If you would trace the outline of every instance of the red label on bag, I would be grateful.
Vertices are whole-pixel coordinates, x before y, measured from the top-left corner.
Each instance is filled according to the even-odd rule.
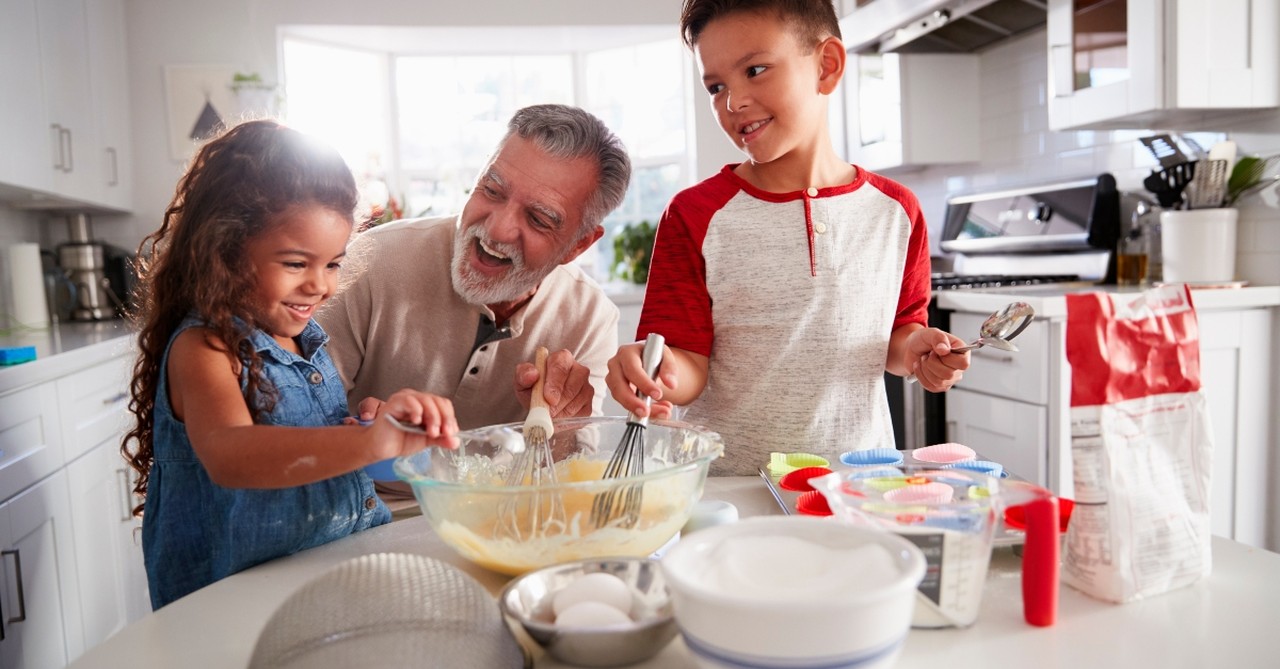
[[[1067,294],[1067,318],[1066,349],[1072,375],[1071,406],[1094,406],[1161,394],[1193,392],[1201,388],[1198,325],[1189,287],[1173,285],[1150,289],[1138,295],[1113,296],[1103,293]]]

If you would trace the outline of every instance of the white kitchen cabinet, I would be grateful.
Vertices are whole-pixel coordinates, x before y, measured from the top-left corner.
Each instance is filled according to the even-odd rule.
[[[880,170],[977,161],[981,158],[978,132],[980,107],[978,97],[980,70],[979,56],[969,54],[863,54],[849,53],[844,80],[847,152],[850,162],[871,170]]]
[[[1047,448],[1037,446],[1047,443],[1047,410],[1046,406],[1011,400],[955,387],[947,393],[947,432],[949,440],[974,447],[983,458],[1002,464],[1007,471],[1027,480],[1042,483],[1048,479]]]
[[[1049,0],[1047,19],[1048,47],[1049,126],[1052,130],[1165,127],[1198,121],[1218,112],[1280,107],[1280,4],[1272,0],[1101,0],[1085,3],[1074,0]]]
[[[120,455],[120,438],[116,433],[67,466],[71,498],[71,511],[75,548],[75,561],[80,588],[79,617],[83,626],[85,648],[92,648],[150,610],[140,539],[141,520],[132,516],[134,472]]]
[[[97,112],[96,153],[90,157],[99,193],[97,200],[103,204],[122,210],[131,209],[133,196],[129,85],[128,80],[124,0],[92,0],[86,4],[90,62],[91,97]]]
[[[91,95],[85,0],[38,0],[37,5],[40,60],[51,142],[54,149],[52,157],[54,192],[79,200],[94,200],[98,186],[95,177],[96,123]]]
[[[128,427],[130,415],[127,411],[128,395],[132,359],[125,355],[65,376],[56,381],[61,433],[66,461],[71,462],[108,439],[120,440]]]
[[[39,57],[40,43],[37,27],[36,3],[32,0],[0,0],[0,91],[4,91],[5,102],[0,105],[0,189],[7,187],[46,192],[52,188],[52,154]]]
[[[7,499],[42,478],[63,467],[66,462],[61,438],[55,386],[54,382],[46,382],[0,395],[0,501]]]
[[[0,666],[7,668],[42,669],[62,667],[84,651],[82,627],[77,613],[80,598],[75,563],[66,472],[60,471],[0,505],[0,623],[3,628],[3,638],[0,642]]]
[[[21,208],[46,209],[82,209],[112,212],[127,211],[132,199],[130,129],[123,0],[0,0],[0,89],[5,91],[5,104],[0,105],[0,200]]]

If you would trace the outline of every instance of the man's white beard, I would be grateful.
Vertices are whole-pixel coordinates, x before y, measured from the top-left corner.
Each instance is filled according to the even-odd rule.
[[[557,263],[548,263],[544,268],[530,268],[525,265],[523,254],[517,246],[493,242],[483,236],[483,226],[475,225],[456,232],[451,267],[452,284],[458,295],[467,303],[479,306],[517,301],[535,289],[546,276],[556,267]],[[507,256],[512,262],[506,274],[496,279],[474,272],[468,261],[470,249],[477,239],[483,239],[485,246]]]

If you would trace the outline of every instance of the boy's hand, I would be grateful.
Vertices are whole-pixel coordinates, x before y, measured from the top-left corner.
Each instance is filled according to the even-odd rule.
[[[645,373],[642,359],[644,342],[621,345],[616,355],[609,360],[606,381],[611,395],[623,408],[639,417],[650,415],[661,419],[671,415],[672,403],[662,400],[664,388],[677,388],[676,366],[670,348],[664,346],[664,355],[658,371],[657,382]],[[645,402],[637,393],[650,397],[654,401],[652,407],[646,412]]]
[[[927,391],[938,392],[946,391],[959,381],[970,364],[969,352],[952,354],[950,349],[964,346],[965,342],[960,338],[936,328],[921,328],[911,333],[906,342],[905,365]]]
[[[367,397],[358,404],[356,412],[354,416],[344,418],[342,423],[346,425],[363,424],[369,424],[378,413],[380,408],[383,404],[382,400],[372,397]]]
[[[563,349],[548,355],[546,366],[546,378],[543,387],[543,395],[553,418],[590,416],[593,404],[594,388],[590,382],[590,369],[576,360],[570,351]],[[530,362],[521,362],[515,367],[514,388],[520,403],[527,409],[530,405],[531,391],[538,378],[536,366]]]
[[[374,431],[376,444],[390,450],[381,459],[409,454],[433,445],[456,449],[460,443],[457,437],[458,428],[451,401],[446,398],[406,388],[395,393],[377,408],[377,416],[389,414],[403,423],[420,426],[426,431],[426,436],[409,433],[399,429],[386,420],[375,420],[369,428]],[[368,400],[361,402],[362,410]]]

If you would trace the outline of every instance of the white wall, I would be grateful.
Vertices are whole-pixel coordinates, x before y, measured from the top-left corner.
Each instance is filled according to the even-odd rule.
[[[1092,177],[1105,171],[1114,174],[1122,190],[1142,190],[1141,181],[1157,163],[1137,138],[1153,133],[1148,130],[1052,132],[1048,130],[1046,101],[1047,53],[1045,33],[1042,29],[1004,43],[981,53],[981,163],[934,168],[891,176],[913,190],[920,199],[936,248],[947,194],[1014,185]],[[1280,285],[1280,210],[1274,188],[1264,197],[1253,197],[1241,203],[1237,271],[1238,278],[1265,285]],[[1212,122],[1196,128],[1165,128],[1160,131],[1188,131],[1222,133],[1238,142],[1241,154],[1280,154],[1280,111],[1271,110],[1235,116],[1217,126]]]

